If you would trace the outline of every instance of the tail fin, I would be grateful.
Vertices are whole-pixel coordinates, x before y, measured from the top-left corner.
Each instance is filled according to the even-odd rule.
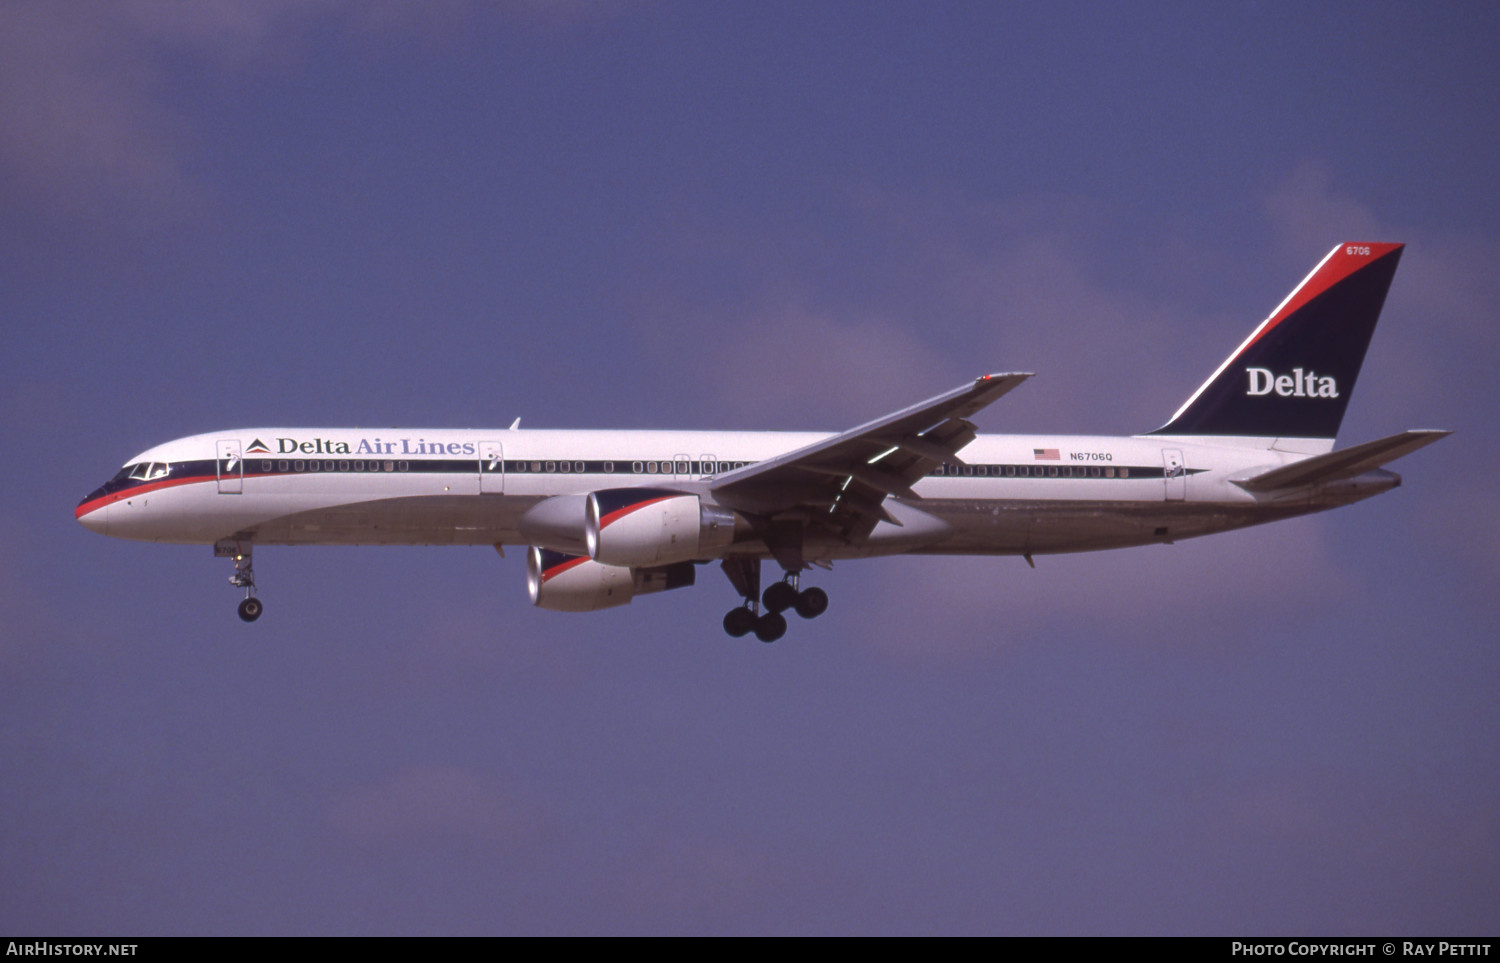
[[[1281,304],[1154,435],[1335,439],[1404,246],[1396,243],[1347,243],[1336,246]]]

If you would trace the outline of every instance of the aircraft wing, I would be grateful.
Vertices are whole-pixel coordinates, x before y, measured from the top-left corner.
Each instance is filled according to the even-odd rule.
[[[976,437],[976,428],[967,419],[1030,377],[1029,373],[989,374],[938,396],[805,447],[719,476],[708,484],[716,502],[751,515],[788,519],[800,528],[806,524],[817,525],[850,540],[858,540],[882,520],[900,524],[881,504],[888,495],[917,498],[911,486],[940,463],[960,462],[957,453]]]
[[[1306,459],[1234,483],[1250,491],[1269,491],[1353,477],[1406,455],[1451,434],[1445,430],[1410,430],[1395,435]]]

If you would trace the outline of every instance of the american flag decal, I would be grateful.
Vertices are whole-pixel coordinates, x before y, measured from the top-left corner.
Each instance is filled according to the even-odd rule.
[[[1043,449],[1033,449],[1035,460],[1060,460],[1060,453],[1058,448],[1045,448]]]

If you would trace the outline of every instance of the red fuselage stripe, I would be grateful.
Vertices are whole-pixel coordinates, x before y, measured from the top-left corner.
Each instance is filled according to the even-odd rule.
[[[80,518],[90,513],[113,503],[169,488],[192,484],[218,481],[218,475],[206,475],[165,479],[121,490],[81,504],[75,510],[75,518]],[[243,476],[233,475],[227,477],[245,479],[270,476],[246,472]]]

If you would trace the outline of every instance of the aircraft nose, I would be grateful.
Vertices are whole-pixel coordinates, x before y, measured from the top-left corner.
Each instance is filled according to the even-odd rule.
[[[75,510],[75,516],[79,523],[90,530],[104,535],[108,535],[110,506],[101,504],[95,495],[91,494],[82,501]]]

